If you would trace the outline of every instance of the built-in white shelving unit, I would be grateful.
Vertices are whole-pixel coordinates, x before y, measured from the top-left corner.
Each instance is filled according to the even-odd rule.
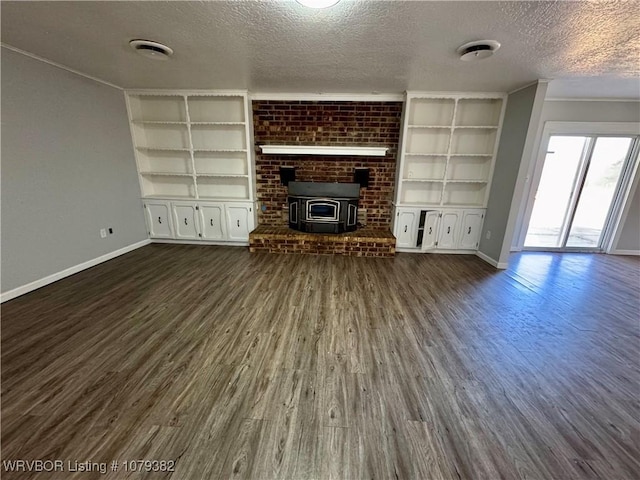
[[[398,167],[395,204],[396,211],[395,234],[400,239],[405,232],[416,239],[416,245],[410,246],[412,240],[405,238],[397,243],[400,248],[426,248],[417,240],[418,230],[424,228],[425,215],[419,212],[437,212],[442,219],[442,213],[454,212],[451,218],[463,218],[463,212],[469,219],[474,211],[482,218],[488,197],[504,110],[506,96],[502,94],[439,94],[406,92],[402,137]],[[413,213],[404,218],[416,217],[415,225],[399,225],[397,221],[401,215],[409,210]],[[472,239],[467,239],[463,244],[466,250],[472,243]],[[450,247],[456,242],[450,242],[448,248],[455,250],[463,247]],[[431,226],[431,230],[438,227],[437,222]],[[478,225],[474,224],[472,230],[478,230]],[[438,246],[435,241],[430,248]],[[409,231],[414,227],[414,235]],[[462,228],[456,224],[455,229]]]
[[[249,148],[250,137],[248,101],[246,92],[179,92],[135,91],[127,94],[131,125],[140,176],[142,198],[164,198],[232,200],[254,200],[252,157]]]
[[[246,208],[251,217],[255,220],[255,192],[253,158],[251,148],[251,130],[248,95],[246,91],[128,91],[126,97],[140,182],[142,200],[167,200],[166,207],[174,216],[168,215],[164,224],[149,225],[150,236],[154,237],[154,231],[164,231],[162,226],[170,226],[174,236],[164,234],[155,237],[184,239],[191,238],[178,229],[178,216],[189,209],[177,201],[217,202],[223,212],[229,206],[229,212],[236,212],[235,207]],[[147,221],[163,222],[163,215],[153,215]],[[187,217],[180,220],[182,226],[189,224]],[[200,226],[192,230],[202,237]],[[200,204],[193,203],[194,209],[200,212]],[[235,218],[236,228],[240,228],[240,223]],[[255,224],[250,218],[248,226]],[[245,202],[240,205],[233,202]]]
[[[503,111],[504,95],[477,94],[434,95],[415,93],[407,93],[405,111],[396,200],[396,205],[423,206],[485,207]]]

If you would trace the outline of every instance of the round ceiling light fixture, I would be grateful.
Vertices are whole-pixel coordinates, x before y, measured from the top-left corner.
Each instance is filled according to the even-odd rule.
[[[173,54],[173,50],[169,47],[160,43],[152,41],[140,39],[134,39],[129,42],[129,44],[136,52],[145,57],[157,60],[166,60]]]
[[[338,3],[341,0],[297,0],[298,3],[302,5],[307,7],[319,9],[326,8],[330,7]]]
[[[459,54],[462,61],[471,61],[484,59],[493,55],[500,47],[500,43],[494,40],[479,40],[464,44],[457,49],[457,53]]]

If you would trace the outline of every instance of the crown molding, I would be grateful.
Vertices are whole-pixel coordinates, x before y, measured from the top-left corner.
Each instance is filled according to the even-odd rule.
[[[551,80],[545,79],[539,79],[534,81],[508,92],[508,95],[510,95],[537,84],[549,84]]]
[[[404,95],[401,93],[373,93],[369,94],[351,93],[277,93],[255,92],[249,95],[251,100],[261,100],[266,101],[270,100],[281,101],[360,101],[393,102],[400,102],[404,101]]]
[[[634,102],[640,102],[640,98],[618,98],[588,97],[554,97],[550,98],[545,98],[545,101],[553,101],[576,102],[621,102],[625,103]]]
[[[28,57],[33,59],[50,65],[94,81],[119,90],[124,90],[122,87],[96,77],[84,73],[53,61],[44,58],[30,52],[28,52],[4,43],[0,43],[0,47]]]

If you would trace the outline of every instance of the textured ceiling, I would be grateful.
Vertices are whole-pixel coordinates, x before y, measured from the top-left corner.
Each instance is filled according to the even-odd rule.
[[[3,43],[126,88],[220,88],[249,89],[256,92],[315,92],[340,93],[401,92],[405,90],[450,91],[510,91],[540,78],[555,79],[549,88],[553,96],[640,97],[640,20],[637,1],[594,2],[470,2],[343,0],[331,9],[310,10],[293,1],[141,2],[0,2]],[[496,39],[503,46],[492,58],[479,62],[461,62],[455,49],[462,44],[476,39]],[[170,61],[158,62],[139,57],[128,46],[129,39],[144,38],[168,44],[176,52]]]

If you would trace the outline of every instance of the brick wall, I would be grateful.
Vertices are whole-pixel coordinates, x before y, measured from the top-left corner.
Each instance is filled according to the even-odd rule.
[[[360,207],[367,210],[367,226],[375,228],[389,228],[395,180],[396,161],[401,124],[402,102],[341,102],[291,101],[253,101],[254,134],[256,146],[256,179],[258,199],[267,210],[259,213],[259,223],[265,225],[286,225],[282,211],[287,202],[287,188],[280,185],[279,166],[296,167],[296,181],[335,182],[352,182],[354,168],[369,168],[370,177],[369,186],[361,189]],[[257,146],[267,144],[359,146],[385,146],[389,148],[386,157],[331,156],[263,155]]]

